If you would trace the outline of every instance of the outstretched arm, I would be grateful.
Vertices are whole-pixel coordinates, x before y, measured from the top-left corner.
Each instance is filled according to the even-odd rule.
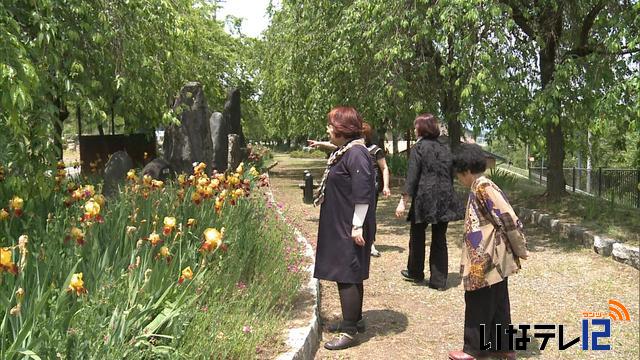
[[[309,146],[313,148],[319,149],[325,151],[331,152],[336,150],[337,146],[333,144],[328,141],[324,141],[310,140],[311,139],[307,140]]]

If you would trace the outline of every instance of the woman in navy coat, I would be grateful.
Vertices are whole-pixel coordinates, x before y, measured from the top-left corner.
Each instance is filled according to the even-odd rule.
[[[355,345],[358,331],[365,331],[362,321],[363,281],[369,278],[370,250],[375,237],[376,226],[375,213],[375,175],[372,160],[361,136],[362,128],[362,118],[353,107],[337,107],[329,112],[327,129],[331,142],[338,148],[330,155],[315,204],[321,204],[314,278],[337,282],[343,317],[343,322],[329,326],[329,331],[340,332],[340,335],[325,344],[325,348],[332,350],[342,349]]]

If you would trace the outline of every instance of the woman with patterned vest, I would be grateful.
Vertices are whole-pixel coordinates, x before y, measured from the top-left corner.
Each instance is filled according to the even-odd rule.
[[[464,347],[462,351],[449,352],[449,359],[465,360],[488,356],[501,358],[514,359],[516,354],[509,351],[509,337],[505,331],[511,322],[508,286],[508,277],[520,269],[520,259],[527,259],[528,255],[522,224],[501,189],[483,174],[486,169],[486,158],[482,149],[476,144],[461,144],[453,159],[453,167],[460,183],[470,189],[465,215],[464,238],[460,271],[465,291]],[[496,324],[501,324],[501,333],[496,333]],[[489,349],[483,351],[481,345],[491,344]]]

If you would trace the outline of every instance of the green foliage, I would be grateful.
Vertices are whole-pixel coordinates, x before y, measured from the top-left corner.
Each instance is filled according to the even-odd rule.
[[[260,100],[273,137],[286,137],[301,134],[313,137],[324,133],[324,123],[327,111],[334,106],[344,104],[355,106],[375,128],[391,131],[397,135],[404,133],[418,113],[431,112],[439,115],[450,124],[457,123],[463,96],[471,91],[470,83],[477,76],[481,82],[489,72],[480,64],[494,52],[487,40],[488,29],[481,20],[491,21],[495,5],[483,1],[421,2],[358,1],[305,1],[303,6],[297,1],[283,1],[281,8],[273,12],[271,26],[266,32],[259,77],[265,93]]]
[[[515,188],[518,181],[518,178],[514,175],[498,168],[491,168],[488,177],[500,188],[505,191],[510,191]]]
[[[525,3],[500,0],[492,1],[291,1],[281,1],[282,6],[272,13],[272,23],[265,36],[258,76],[262,93],[260,105],[270,137],[279,138],[323,135],[326,112],[335,105],[354,105],[375,128],[390,131],[397,136],[405,133],[417,113],[434,112],[448,124],[450,134],[459,122],[475,132],[490,130],[493,137],[528,144],[532,154],[546,155],[556,168],[562,165],[565,153],[586,152],[586,132],[591,131],[595,143],[614,142],[605,147],[606,153],[627,162],[638,163],[637,141],[638,125],[638,91],[640,83],[636,74],[639,61],[639,3],[587,0],[569,3],[553,0]],[[563,137],[551,139],[551,127],[563,132]]]
[[[13,161],[20,162],[21,166],[40,158],[51,164],[61,154],[55,149],[62,133],[55,127],[69,118],[70,113],[81,116],[85,128],[109,126],[110,119],[118,120],[125,132],[135,132],[168,123],[173,119],[169,104],[186,81],[202,82],[210,107],[221,110],[226,96],[225,87],[238,86],[247,100],[254,95],[248,74],[241,63],[245,52],[244,40],[234,38],[224,32],[223,25],[214,18],[216,3],[200,0],[136,0],[124,2],[113,2],[77,0],[64,1],[38,0],[31,1],[9,0],[0,5],[0,114],[0,133],[13,134],[9,142],[24,143],[25,152],[17,152]]]
[[[273,155],[271,149],[265,146],[257,144],[249,144],[248,147],[249,152],[248,157],[249,162],[260,172],[264,172],[268,163],[273,159]]]
[[[389,168],[390,174],[397,177],[406,177],[407,172],[408,168],[408,159],[405,154],[401,154],[397,155],[386,156],[386,161]]]
[[[293,158],[299,158],[318,159],[322,159],[326,158],[327,154],[323,151],[319,150],[305,151],[300,150],[296,150],[289,153],[289,156]]]
[[[245,188],[242,180],[247,179],[255,191],[259,181],[253,170],[237,176],[229,174],[210,199],[199,205],[192,203],[192,195],[201,189],[187,185],[150,183],[146,180],[123,186],[119,195],[106,200],[99,212],[104,222],[86,215],[93,188],[79,187],[74,191],[80,179],[57,182],[50,178],[46,182],[48,193],[28,192],[31,185],[22,175],[5,169],[5,178],[0,184],[0,204],[7,204],[16,194],[24,199],[23,214],[7,207],[9,218],[0,218],[0,247],[11,252],[10,260],[20,271],[12,275],[3,255],[0,273],[0,357],[4,359],[22,358],[29,354],[43,358],[156,358],[170,355],[181,357],[209,357],[224,354],[229,358],[245,358],[254,356],[257,346],[271,341],[277,335],[302,279],[301,249],[291,230],[257,192],[250,197],[235,194],[236,189]],[[225,229],[223,237],[211,251],[202,250],[205,228]],[[86,295],[68,291],[74,273],[82,273]],[[164,216],[175,216],[178,225],[166,233],[163,229]],[[193,279],[178,280],[186,267],[193,269]],[[20,245],[17,238],[27,234],[28,243]],[[71,230],[74,226],[84,233],[80,239]],[[158,232],[160,243],[152,244],[153,234]],[[243,332],[244,325],[251,326],[252,330]],[[220,341],[210,341],[218,333]],[[197,221],[189,226],[188,218]],[[169,253],[162,253],[164,245]]]

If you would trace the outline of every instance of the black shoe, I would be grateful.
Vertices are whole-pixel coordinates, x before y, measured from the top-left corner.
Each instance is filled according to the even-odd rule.
[[[405,280],[414,282],[416,283],[425,281],[424,280],[424,278],[415,278],[409,275],[409,274],[408,270],[401,270],[401,274],[404,279]]]
[[[355,337],[355,335],[351,335],[346,333],[341,333],[330,341],[326,342],[324,345],[325,348],[329,350],[340,350],[348,348],[353,346],[357,344]]]
[[[343,332],[345,330],[342,326],[342,322],[337,322],[335,323],[329,324],[327,328],[327,331],[333,333]],[[366,329],[365,323],[363,319],[360,319],[356,324],[356,328],[358,333],[364,333]]]
[[[429,283],[428,287],[435,290],[440,291],[446,291],[446,286],[441,287],[437,287],[430,284]]]

